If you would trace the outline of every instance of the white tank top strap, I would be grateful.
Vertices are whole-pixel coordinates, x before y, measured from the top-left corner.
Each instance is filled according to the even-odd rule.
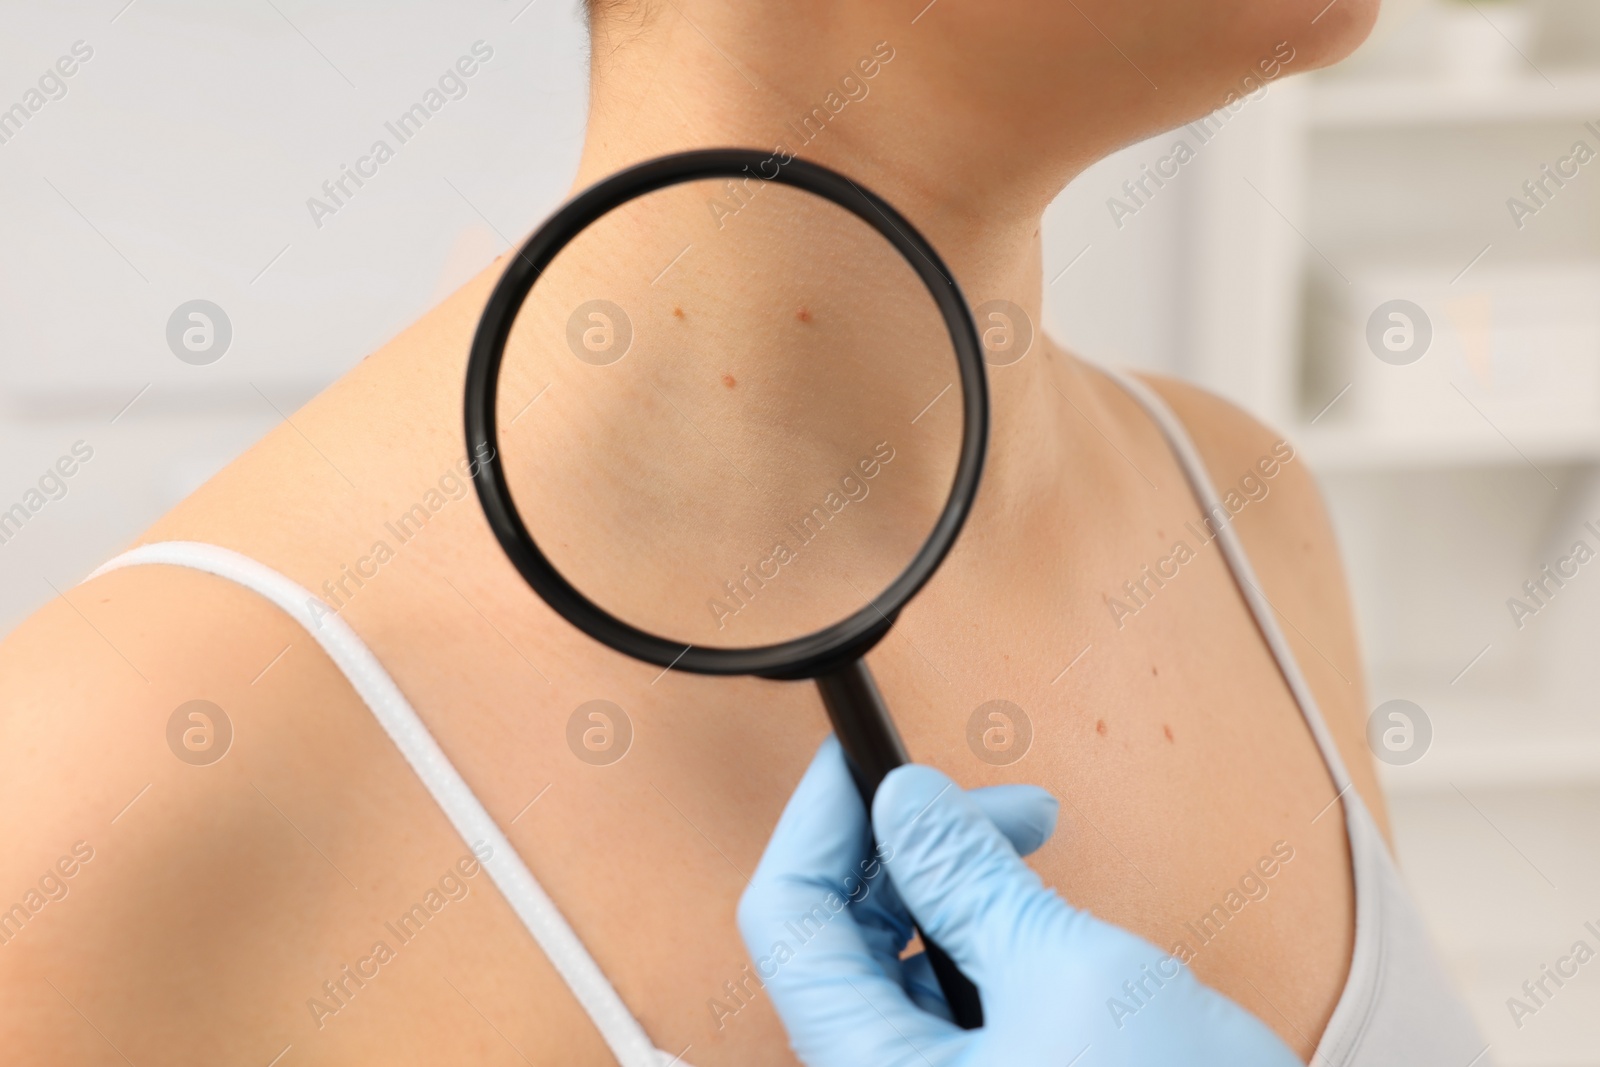
[[[1153,390],[1126,375],[1106,370],[1147,412],[1166,438],[1196,498],[1211,517],[1225,560],[1317,744],[1337,791],[1348,836],[1356,900],[1356,933],[1348,980],[1313,1058],[1318,1067],[1381,1067],[1394,1063],[1452,1067],[1489,1067],[1487,1052],[1463,1003],[1454,993],[1377,827],[1351,783],[1342,759],[1198,453],[1180,421]],[[203,571],[231,581],[267,598],[301,624],[343,672],[467,844],[489,843],[493,855],[482,864],[591,1018],[622,1067],[687,1067],[680,1058],[655,1047],[560,913],[379,662],[352,629],[316,596],[268,567],[228,549],[196,542],[167,542],[142,545],[102,565],[89,578],[132,565],[163,564]]]
[[[1226,563],[1321,753],[1342,808],[1354,883],[1356,931],[1346,984],[1311,1061],[1318,1067],[1385,1067],[1390,1064],[1489,1067],[1488,1045],[1481,1040],[1469,1011],[1455,992],[1378,827],[1350,778],[1342,757],[1252,567],[1226,509],[1186,428],[1159,394],[1132,376],[1100,367],[1141,405],[1162,433],[1213,528]],[[1333,801],[1316,818],[1326,817],[1334,807]]]
[[[319,598],[273,569],[229,549],[198,542],[175,541],[146,544],[119,555],[95,570],[88,579],[128,566],[162,564],[202,571],[229,580],[266,598],[303,626],[351,683],[464,841],[470,846],[488,844],[492,855],[481,863],[596,1026],[622,1067],[662,1067],[683,1061],[655,1047],[543,888],[438,744],[397,685],[353,629]]]
[[[1336,789],[1343,798],[1349,792],[1350,778],[1340,753],[1326,725],[1318,705],[1257,578],[1220,495],[1216,492],[1203,461],[1181,421],[1160,396],[1138,379],[1109,368],[1099,368],[1133,396],[1156,423],[1176,457],[1194,494],[1216,534],[1223,556],[1271,654],[1315,740]]]

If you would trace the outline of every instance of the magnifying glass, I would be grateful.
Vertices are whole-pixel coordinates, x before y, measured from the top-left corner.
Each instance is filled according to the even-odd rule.
[[[616,650],[669,671],[815,682],[867,808],[883,777],[910,758],[864,658],[950,552],[975,499],[987,448],[988,402],[982,351],[971,313],[951,273],[925,238],[888,202],[835,171],[800,159],[748,149],[712,149],[658,157],[606,178],[566,203],[516,252],[487,302],[472,344],[465,394],[466,444],[479,463],[474,483],[488,522],[504,551],[537,595],[574,627]],[[937,945],[922,939],[956,1023],[971,1030],[983,1023],[979,992]]]

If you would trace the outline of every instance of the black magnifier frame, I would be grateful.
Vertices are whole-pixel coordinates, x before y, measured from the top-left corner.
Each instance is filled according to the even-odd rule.
[[[795,158],[780,163],[775,154],[741,147],[684,151],[643,162],[603,179],[567,202],[536,230],[509,263],[486,304],[472,343],[465,387],[465,425],[469,454],[482,458],[473,479],[484,513],[504,552],[538,595],[564,619],[597,641],[637,659],[672,670],[711,675],[751,675],[781,680],[815,679],[868,811],[878,784],[889,771],[910,759],[862,656],[887,634],[901,609],[931,578],[957,539],[976,497],[987,450],[989,402],[981,345],[970,310],[951,272],[918,230],[885,200],[830,168]],[[742,648],[698,647],[660,637],[618,619],[585,597],[558,571],[534,541],[512,499],[498,444],[497,396],[500,371],[509,335],[527,295],[556,256],[592,223],[631,200],[679,183],[716,178],[755,179],[799,188],[849,211],[892,245],[923,282],[944,321],[955,354],[962,395],[963,431],[950,494],[925,543],[898,578],[854,614],[810,635],[772,644]],[[956,1023],[970,1030],[982,1024],[982,1006],[976,989],[937,945],[923,940]]]

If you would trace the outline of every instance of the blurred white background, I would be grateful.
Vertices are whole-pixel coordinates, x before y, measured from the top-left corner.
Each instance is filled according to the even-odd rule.
[[[1600,962],[1585,968],[1520,1027],[1506,1005],[1522,986],[1600,923],[1600,656],[1600,567],[1567,563],[1562,585],[1540,574],[1583,542],[1600,550],[1600,7],[1591,0],[1391,0],[1375,35],[1338,71],[1279,83],[1205,130],[1167,133],[1096,165],[1056,202],[1046,226],[1047,329],[1090,358],[1187,376],[1227,395],[1293,436],[1322,475],[1350,567],[1371,674],[1371,704],[1408,699],[1427,717],[1409,749],[1375,743],[1391,795],[1403,866],[1501,1064],[1600,1065]],[[574,171],[584,118],[587,41],[574,0],[308,4],[301,1],[100,0],[0,6],[0,110],[22,103],[27,117],[0,121],[0,512],[23,503],[28,521],[0,532],[0,634],[93,568],[294,409],[483,266],[558,203]],[[466,89],[319,227],[305,205],[476,41],[493,49]],[[224,359],[202,367],[175,360],[166,333],[175,308],[197,298],[223,308],[233,335]],[[1196,152],[1153,196],[1133,198],[1123,188],[1185,139]],[[75,445],[80,462],[57,500],[28,494]],[[43,74],[73,68],[32,100]]]

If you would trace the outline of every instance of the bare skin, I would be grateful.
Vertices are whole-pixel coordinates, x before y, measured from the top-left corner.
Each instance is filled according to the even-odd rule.
[[[0,898],[16,899],[79,840],[95,854],[0,952],[0,1042],[22,1059],[76,1064],[257,1062],[312,1063],[608,1063],[610,1054],[559,978],[482,872],[336,1014],[317,1021],[306,1003],[361,956],[468,851],[366,709],[304,630],[257,596],[202,573],[146,566],[99,578],[38,613],[0,646]],[[1032,864],[1072,902],[1169,947],[1281,840],[1295,857],[1192,963],[1199,977],[1246,1006],[1308,1058],[1345,984],[1354,923],[1347,845],[1330,784],[1315,747],[1214,545],[1120,628],[1104,599],[1169,550],[1199,511],[1156,428],[1117,386],[1069,354],[1045,345],[995,380],[995,446],[983,494],[957,550],[870,660],[913,753],[968,785],[1031,780],[1063,797],[1063,827]],[[794,1062],[764,998],[717,1019],[747,961],[732,922],[735,903],[787,796],[828,727],[810,686],[668,675],[598,647],[552,614],[516,577],[469,498],[447,503],[340,612],[383,663],[659,1046],[700,1066]],[[1269,55],[1284,28],[1219,2],[1204,25],[1215,72],[1105,3],[1081,6],[1169,89],[1158,105],[1108,102],[1145,84],[1080,23],[1051,42],[1085,59],[1047,93],[987,39],[985,25],[946,0],[906,35],[908,13],[861,4],[817,25],[756,24],[712,4],[682,6],[705,36],[668,12],[597,28],[596,103],[580,183],[655,152],[697,144],[764,143],[791,104],[755,96],[703,38],[738,42],[741,59],[801,101],[884,38],[907,40],[872,88],[882,101],[803,154],[860,176],[903,208],[943,252],[973,302],[1004,295],[1038,316],[1037,217],[1059,184],[1111,145],[1214,106],[1237,56]],[[460,458],[459,399],[467,341],[503,259],[299,412],[140,539],[205,541],[239,550],[314,590],[358,558]],[[1365,697],[1342,572],[1315,484],[1296,458],[1236,522],[1363,797],[1384,818],[1362,733]],[[1193,433],[1216,483],[1235,485],[1279,438],[1223,402],[1178,382],[1156,383]],[[974,760],[964,734],[973,707],[999,696],[1027,708],[1037,733],[1027,758],[1003,769]],[[635,745],[622,762],[598,769],[575,760],[564,739],[571,709],[600,695],[628,709]],[[166,747],[172,709],[199,697],[226,708],[237,733],[227,758],[206,768],[183,765]],[[1000,136],[997,158],[967,159],[964,124],[1012,114],[988,95],[1045,101],[1015,122],[1056,122],[1057,157]],[[1307,65],[1342,55],[1371,21],[1368,6],[1344,4],[1296,44]],[[740,301],[752,317],[718,323],[730,342],[778,311],[757,286]],[[713,394],[729,368],[707,362],[684,373]],[[955,102],[948,72],[975,66],[968,107]],[[1314,12],[1284,3],[1298,34]],[[556,475],[582,483],[577,457]],[[943,117],[907,131],[906,115]]]

